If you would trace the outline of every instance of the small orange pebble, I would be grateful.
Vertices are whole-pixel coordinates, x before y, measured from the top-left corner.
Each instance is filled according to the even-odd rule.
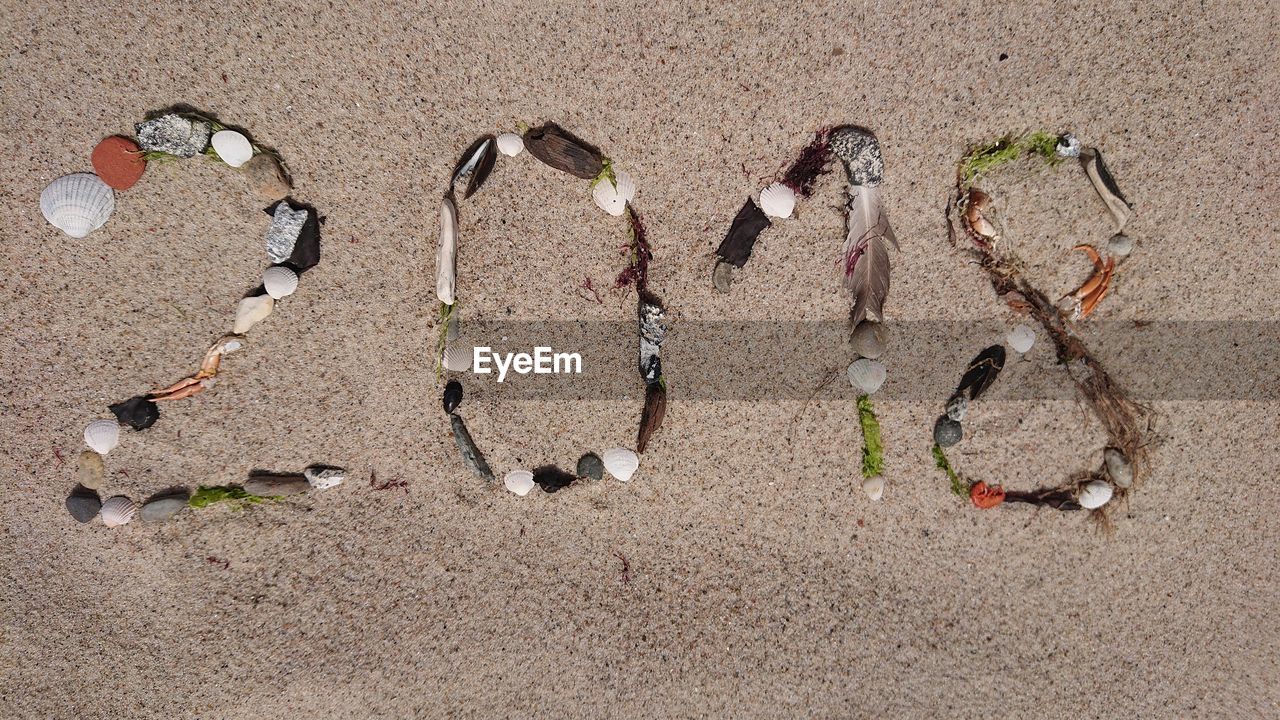
[[[1000,486],[988,486],[985,482],[979,481],[972,486],[970,490],[970,497],[973,504],[980,509],[988,509],[993,508],[1003,503],[1005,499],[1005,490]]]
[[[102,140],[94,149],[91,156],[91,162],[95,172],[107,185],[116,190],[126,190],[135,184],[142,176],[146,167],[146,162],[141,156],[139,146],[129,138],[121,136],[110,136]]]

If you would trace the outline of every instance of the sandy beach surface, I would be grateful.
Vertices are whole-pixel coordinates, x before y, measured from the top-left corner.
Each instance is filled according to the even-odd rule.
[[[1277,13],[1274,3],[699,3],[222,3],[0,3],[4,71],[0,72],[0,302],[0,716],[10,718],[797,717],[1280,717],[1276,360],[1203,344],[1220,359],[1206,372],[1192,352],[1148,367],[1126,353],[1124,339],[1166,321],[1275,339],[1280,312]],[[655,256],[649,281],[669,305],[673,329],[664,352],[670,409],[635,478],[520,498],[473,478],[457,458],[433,368],[438,200],[459,153],[479,134],[551,120],[594,142],[633,176]],[[1103,534],[1082,514],[1009,507],[982,512],[953,496],[929,455],[931,422],[968,357],[1017,321],[945,232],[942,213],[963,151],[1008,131],[1069,130],[1100,148],[1136,210],[1129,232],[1139,245],[1084,333],[1124,383],[1161,378],[1145,399],[1158,414],[1151,476]],[[143,498],[169,487],[241,483],[254,468],[294,472],[316,462],[348,468],[343,487],[237,512],[221,507],[186,511],[167,524],[78,525],[64,509],[85,424],[114,402],[187,375],[263,270],[264,205],[233,172],[212,162],[153,163],[102,230],[74,240],[44,222],[37,198],[54,177],[87,169],[95,143],[176,102],[212,113],[280,151],[295,177],[295,196],[326,215],[322,261],[228,361],[213,390],[164,408],[160,423],[109,454],[103,494]],[[713,253],[738,208],[822,127],[851,122],[873,128],[885,147],[885,198],[900,240],[887,314],[914,340],[890,347],[882,417],[888,489],[878,504],[859,491],[857,413],[847,387],[806,397],[826,371],[849,362],[838,328],[849,307],[832,265],[842,239],[839,174],[826,175],[795,218],[768,232],[728,296],[711,288]],[[617,366],[630,373],[634,298],[610,289],[626,233],[592,204],[586,182],[551,171],[526,155],[506,160],[464,209],[459,284],[470,318],[586,321],[617,335]],[[1102,434],[1067,388],[1043,338],[974,413],[958,462],[963,472],[1024,489],[1055,482],[1101,457]],[[632,375],[615,392],[536,394],[468,377],[464,415],[498,471],[549,461],[569,468],[582,450],[633,444],[641,388]],[[1052,293],[1066,293],[1089,272],[1074,243],[1106,239],[1106,215],[1080,174],[1022,163],[993,180],[1029,273]],[[814,363],[751,376],[754,393],[702,387],[711,356],[689,338],[722,321],[836,324]],[[931,331],[989,323],[959,343],[930,345]],[[601,304],[580,297],[583,277],[601,287]],[[728,337],[728,357],[743,357],[748,339]]]

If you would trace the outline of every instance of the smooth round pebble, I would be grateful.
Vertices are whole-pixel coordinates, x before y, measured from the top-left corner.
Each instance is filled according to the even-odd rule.
[[[594,453],[586,453],[578,460],[576,468],[576,475],[579,477],[589,478],[593,480],[602,480],[604,472],[604,465],[602,459]]]
[[[188,498],[184,495],[172,495],[152,500],[143,505],[140,513],[141,519],[145,522],[162,522],[169,519],[188,506]]]
[[[950,447],[960,442],[963,437],[963,429],[961,424],[947,416],[943,415],[936,420],[933,432],[934,442],[942,448]]]
[[[101,487],[105,473],[105,465],[101,455],[91,450],[86,450],[81,452],[78,458],[76,478],[79,485],[88,489],[96,490]]]
[[[1122,488],[1130,488],[1133,483],[1133,475],[1131,465],[1123,452],[1116,448],[1109,447],[1104,450],[1104,461],[1109,477],[1116,486]]]
[[[87,488],[77,487],[66,499],[65,504],[68,511],[77,522],[87,523],[98,515],[102,507],[102,503],[97,493]]]
[[[269,153],[261,153],[254,156],[239,168],[245,176],[251,190],[264,199],[271,201],[280,200],[286,197],[291,191],[291,184],[285,171],[275,156]]]
[[[243,485],[243,489],[252,495],[265,496],[286,496],[304,493],[312,487],[304,475],[296,474],[264,474],[252,475]]]
[[[887,342],[887,329],[880,323],[864,319],[854,330],[851,336],[851,343],[854,351],[862,357],[873,360],[877,359],[884,353]]]
[[[1123,233],[1119,233],[1110,238],[1107,245],[1108,254],[1118,257],[1127,257],[1133,251],[1134,243],[1132,239]]]
[[[718,262],[714,269],[712,278],[714,287],[718,292],[727,293],[730,291],[733,280],[735,267],[731,264],[726,262]]]
[[[91,153],[91,162],[95,173],[111,188],[122,191],[130,188],[141,178],[145,171],[147,163],[141,156],[139,146],[132,139],[121,136],[111,136],[101,140]]]

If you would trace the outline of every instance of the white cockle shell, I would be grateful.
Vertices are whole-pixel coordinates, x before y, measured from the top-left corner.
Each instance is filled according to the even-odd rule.
[[[852,386],[864,394],[874,394],[883,384],[887,376],[887,370],[884,364],[878,361],[865,358],[860,358],[849,365],[847,369],[848,378]]]
[[[1008,332],[1006,336],[1006,340],[1012,349],[1021,354],[1028,352],[1034,344],[1036,338],[1034,330],[1027,325],[1022,324],[1015,327]]]
[[[298,275],[292,269],[282,266],[272,266],[265,270],[263,276],[263,286],[269,296],[277,300],[289,296],[295,292],[299,281]]]
[[[442,363],[446,370],[453,372],[464,372],[470,369],[473,361],[473,348],[470,344],[463,342],[447,342],[442,358]]]
[[[513,157],[519,155],[524,149],[523,139],[520,135],[513,133],[502,133],[497,136],[496,140],[498,149],[504,156]]]
[[[233,130],[222,130],[212,135],[211,143],[219,158],[229,166],[238,168],[248,162],[253,156],[253,147],[249,140],[242,134]]]
[[[877,475],[873,477],[864,479],[861,487],[871,501],[879,501],[883,496],[885,485],[883,478]]]
[[[593,199],[599,207],[612,216],[621,216],[625,211],[627,203],[634,199],[636,188],[634,181],[628,173],[618,170],[615,174],[616,184],[605,178],[598,182],[593,190]]]
[[[54,179],[40,194],[40,204],[42,213],[48,222],[73,238],[82,238],[105,224],[114,211],[115,203],[113,190],[102,180],[92,173],[74,173]]]
[[[504,486],[511,492],[519,496],[525,496],[534,488],[534,475],[531,471],[525,470],[516,470],[508,473],[504,478]]]
[[[1078,499],[1080,506],[1090,510],[1100,508],[1109,502],[1113,494],[1113,487],[1108,483],[1101,480],[1094,480],[1085,485],[1081,490]]]
[[[616,447],[605,451],[602,455],[603,464],[608,472],[622,482],[628,482],[639,467],[639,458],[636,453],[626,448]]]
[[[440,212],[440,236],[437,257],[437,286],[436,290],[439,301],[447,305],[453,305],[455,301],[456,258],[458,237],[457,210],[451,198],[446,197],[442,200]]]
[[[785,219],[792,215],[796,202],[795,192],[789,187],[781,183],[775,183],[761,190],[760,197],[760,208],[769,216]]]
[[[100,455],[106,455],[119,444],[120,426],[115,420],[96,420],[87,425],[83,434],[86,445],[92,450]]]
[[[100,513],[102,520],[107,527],[112,528],[129,523],[133,518],[137,510],[135,503],[126,496],[118,495],[110,498],[103,504]]]

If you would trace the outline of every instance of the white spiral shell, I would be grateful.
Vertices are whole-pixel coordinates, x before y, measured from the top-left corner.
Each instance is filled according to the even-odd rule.
[[[297,274],[288,267],[278,266],[272,266],[265,270],[263,276],[263,286],[269,296],[277,300],[295,293],[299,280]]]
[[[102,506],[100,514],[105,525],[110,528],[117,527],[129,523],[133,518],[137,510],[135,503],[130,498],[121,495],[109,498]]]
[[[233,130],[222,130],[212,135],[211,143],[219,158],[229,166],[238,168],[248,162],[253,156],[253,147],[249,140],[242,134]]]
[[[847,369],[848,378],[852,386],[867,395],[873,394],[882,386],[887,376],[887,370],[884,364],[878,361],[865,358],[860,358],[849,365]]]
[[[786,219],[792,215],[796,202],[795,192],[789,187],[781,183],[775,183],[761,190],[760,197],[760,207],[768,216]]]
[[[592,194],[597,205],[607,213],[613,216],[621,216],[625,211],[627,203],[634,199],[636,188],[635,182],[628,173],[621,171],[615,171],[616,184],[611,182],[606,178],[596,184]]]
[[[523,470],[516,470],[508,473],[504,478],[504,486],[511,492],[519,496],[525,496],[534,488],[534,475],[531,471]]]
[[[498,149],[504,156],[513,157],[519,155],[524,149],[523,139],[520,135],[513,133],[504,133],[497,136],[496,140]]]
[[[119,444],[120,426],[115,420],[96,420],[87,425],[83,434],[86,445],[92,450],[100,455],[106,455]]]
[[[622,482],[628,482],[639,467],[639,458],[636,453],[626,448],[616,447],[605,451],[602,455],[603,464],[608,472]]]
[[[42,191],[40,201],[42,213],[48,222],[72,237],[81,238],[105,224],[114,211],[115,204],[113,191],[106,183],[92,173],[74,173],[57,178]]]
[[[1081,507],[1091,510],[1099,508],[1107,504],[1113,496],[1113,487],[1108,483],[1101,480],[1094,480],[1085,485],[1079,494],[1078,501]]]

